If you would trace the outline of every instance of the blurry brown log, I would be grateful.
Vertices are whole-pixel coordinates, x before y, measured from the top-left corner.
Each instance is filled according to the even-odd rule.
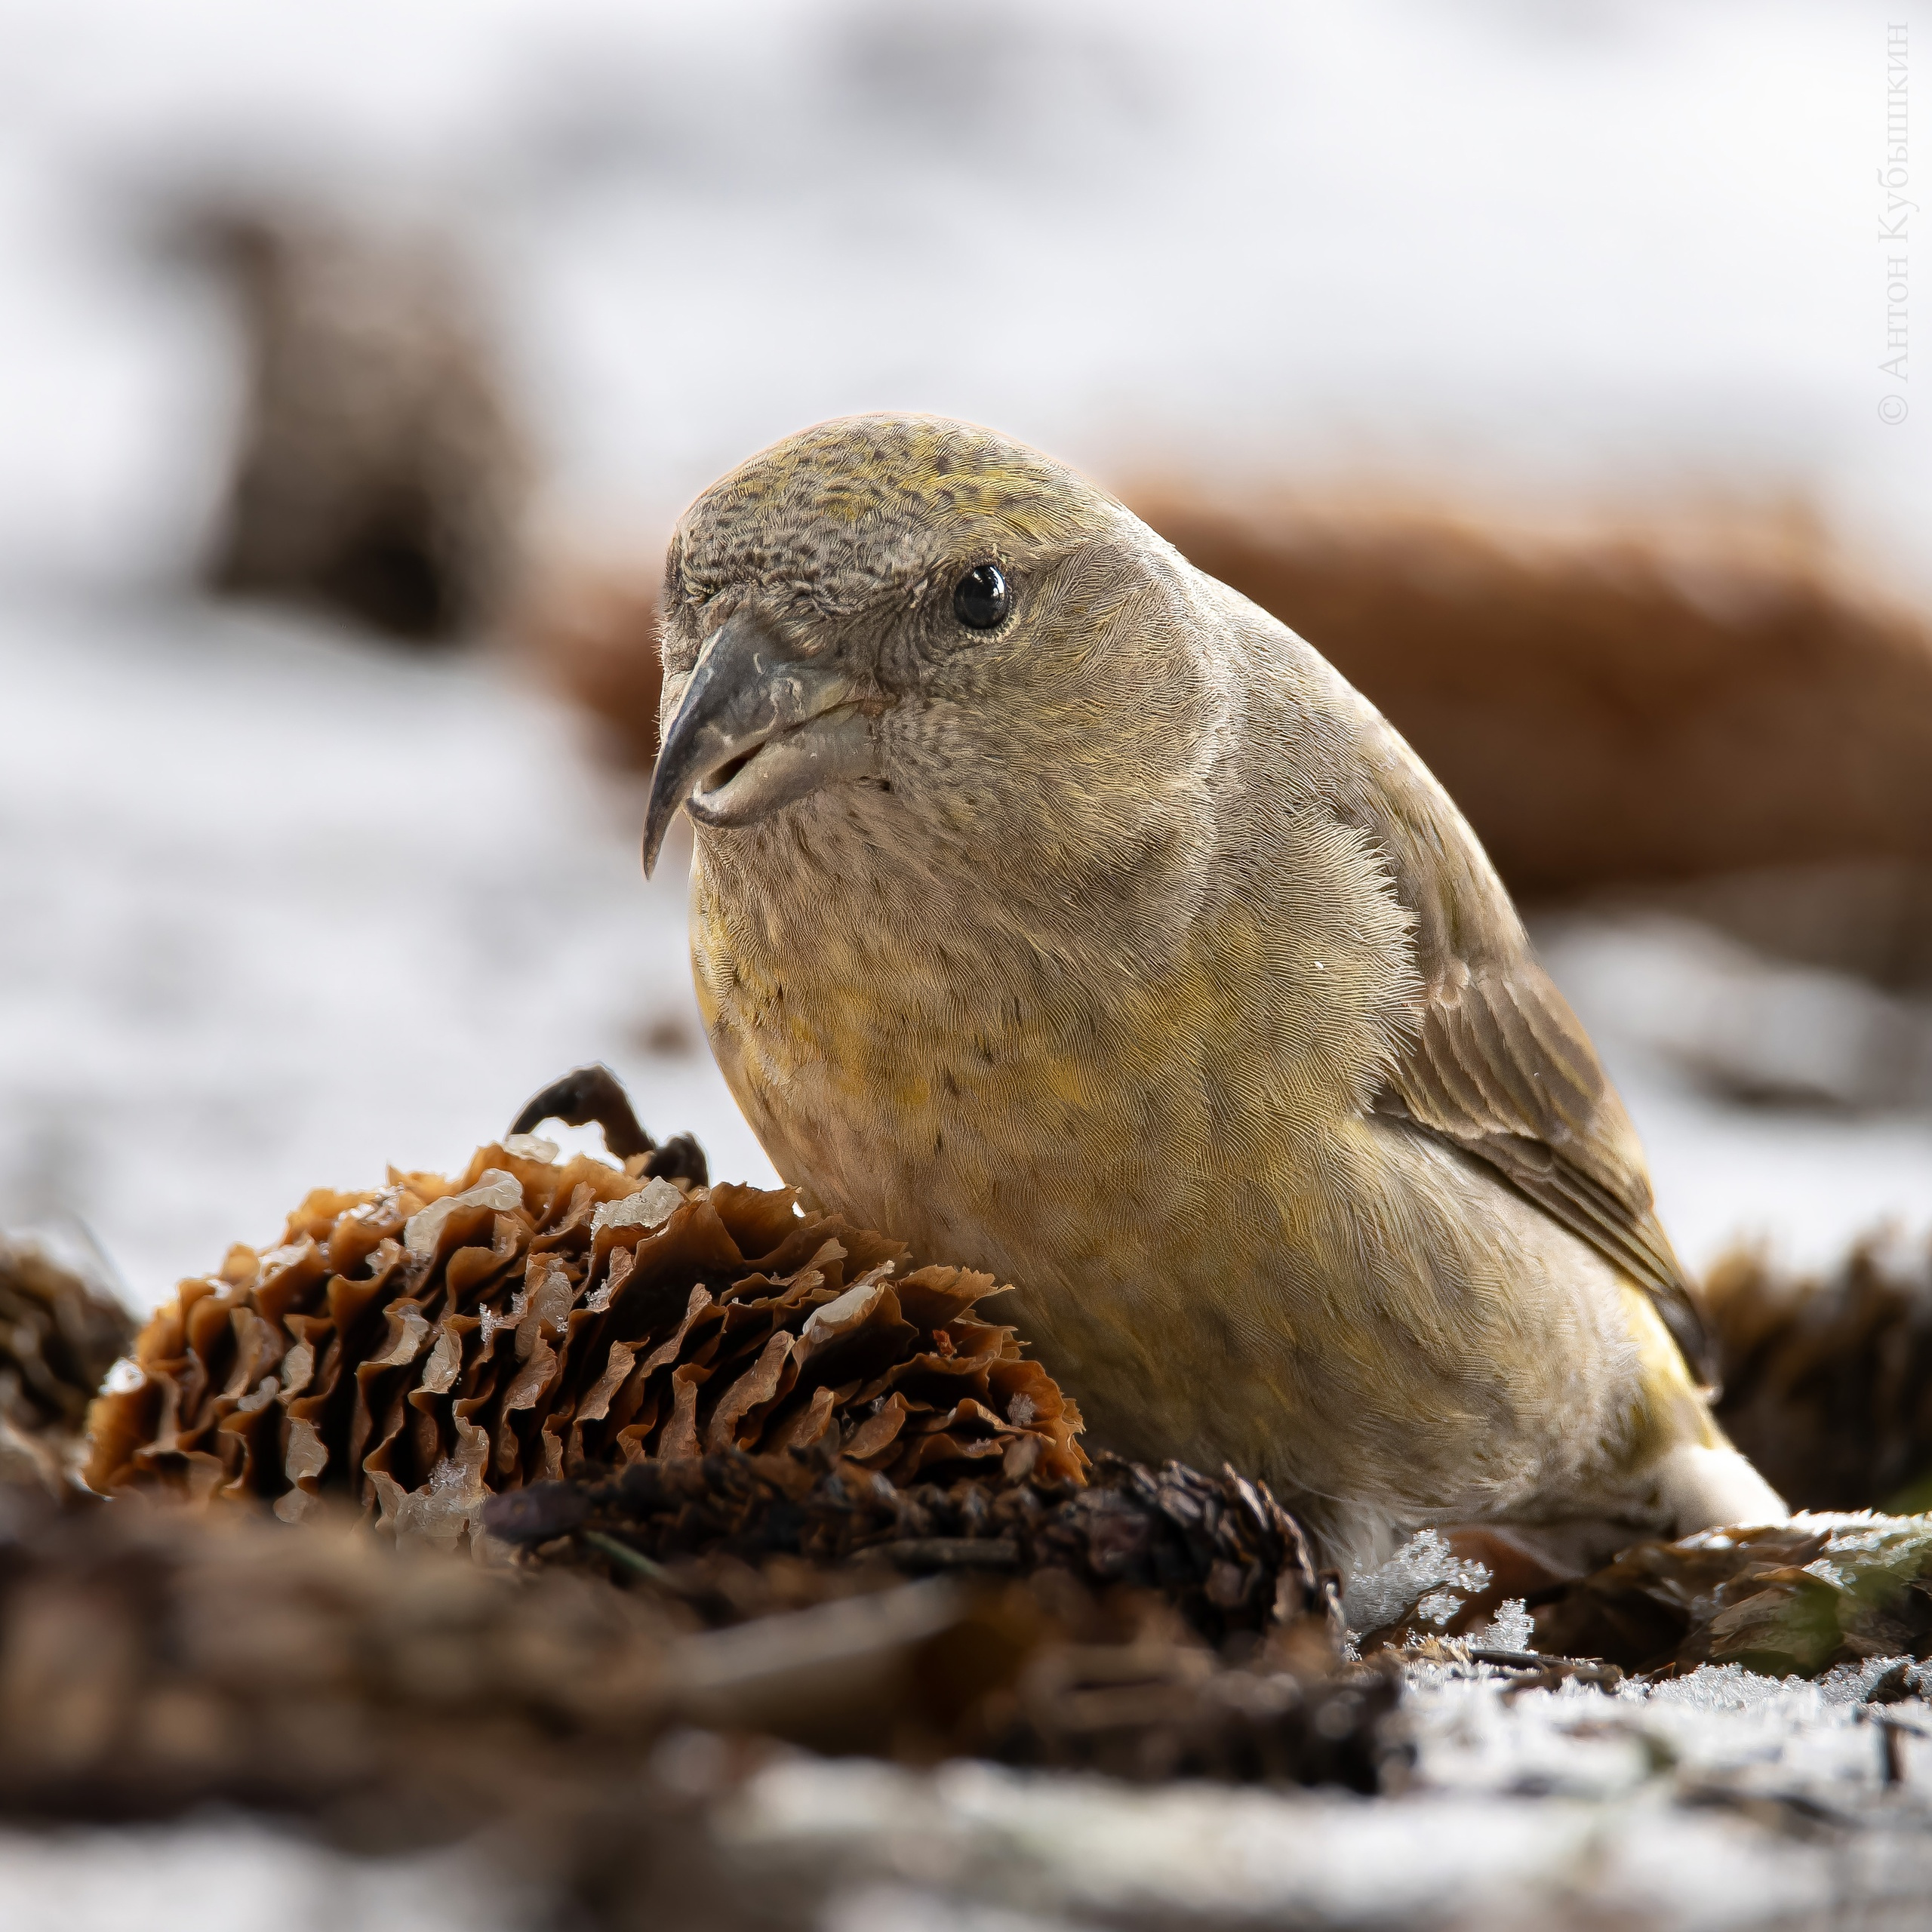
[[[306,1814],[358,1842],[407,1845],[460,1836],[524,1803],[547,1810],[552,1791],[638,1767],[643,1743],[666,1711],[664,1652],[676,1632],[645,1602],[562,1575],[521,1586],[467,1563],[398,1553],[339,1521],[295,1533],[263,1518],[192,1516],[178,1508],[97,1503],[59,1515],[29,1491],[0,1487],[0,1813],[92,1819],[171,1816],[212,1801]]]
[[[1389,503],[1325,507],[1297,497],[1240,500],[1152,485],[1128,494],[1134,508],[1197,565],[1261,604],[1307,638],[1392,719],[1464,810],[1512,888],[1525,895],[1818,861],[1884,857],[1932,864],[1932,640],[1924,624],[1843,581],[1802,531],[1684,523],[1665,535],[1605,527],[1571,535],[1538,533]]]

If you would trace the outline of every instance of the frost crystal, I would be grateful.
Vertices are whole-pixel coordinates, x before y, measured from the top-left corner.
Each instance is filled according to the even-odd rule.
[[[506,1154],[546,1164],[555,1164],[560,1150],[557,1143],[534,1134],[507,1135],[501,1143]]]
[[[1655,1703],[1715,1712],[1746,1710],[1779,1698],[1789,1681],[1754,1673],[1734,1662],[1719,1665],[1704,1664],[1681,1678],[1663,1681],[1651,1687],[1651,1700]]]
[[[1524,1598],[1508,1599],[1498,1608],[1493,1620],[1469,1634],[1468,1641],[1475,1647],[1524,1653],[1534,1650],[1534,1626]]]
[[[1409,1540],[1387,1563],[1352,1578],[1343,1595],[1343,1608],[1351,1630],[1360,1634],[1383,1629],[1414,1611],[1438,1623],[1444,1623],[1462,1607],[1459,1599],[1451,1598],[1449,1608],[1438,1614],[1437,1606],[1448,1591],[1475,1595],[1488,1586],[1491,1574],[1481,1562],[1457,1558],[1435,1530],[1423,1530]]]
[[[439,1198],[409,1218],[404,1229],[404,1246],[409,1254],[423,1260],[434,1254],[443,1226],[459,1210],[481,1207],[504,1213],[523,1204],[522,1186],[512,1175],[500,1169],[487,1169],[475,1186],[464,1192]]]
[[[632,1195],[599,1204],[592,1216],[593,1230],[612,1226],[653,1228],[664,1220],[683,1202],[684,1197],[677,1188],[660,1177],[653,1177]]]
[[[145,1371],[131,1358],[123,1356],[115,1361],[110,1367],[101,1386],[103,1392],[112,1394],[128,1394],[144,1387],[147,1378]]]

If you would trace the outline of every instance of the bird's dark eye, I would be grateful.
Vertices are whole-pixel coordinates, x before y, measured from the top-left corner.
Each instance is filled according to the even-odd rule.
[[[1004,620],[1011,607],[1011,592],[1004,576],[996,564],[983,563],[964,574],[955,587],[953,608],[959,621],[971,629],[985,630],[996,627]]]

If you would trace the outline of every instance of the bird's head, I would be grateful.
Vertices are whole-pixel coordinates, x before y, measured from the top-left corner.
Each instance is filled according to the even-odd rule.
[[[669,549],[665,595],[663,731],[645,834],[648,866],[681,805],[708,835],[750,829],[795,808],[850,822],[874,844],[921,835],[981,857],[1047,837],[1066,859],[1128,857],[1167,796],[1190,782],[1172,752],[1204,695],[1186,615],[1192,573],[1121,506],[1066,466],[986,429],[933,417],[867,416],[821,424],[755,456],[701,495],[682,518]]]

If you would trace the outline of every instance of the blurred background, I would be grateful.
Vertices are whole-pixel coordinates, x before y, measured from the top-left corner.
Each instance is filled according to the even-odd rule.
[[[1886,374],[1890,263],[1922,244],[1883,243],[1886,22],[1923,14],[1900,0],[1362,0],[1360,5],[875,0],[383,0],[305,8],[259,0],[0,0],[0,1223],[98,1247],[143,1307],[240,1238],[265,1244],[308,1189],[457,1164],[540,1084],[582,1060],[608,1060],[655,1134],[695,1131],[719,1177],[770,1177],[708,1058],[688,983],[681,848],[645,884],[636,851],[655,715],[654,598],[665,535],[689,496],[749,451],[815,418],[862,408],[925,408],[989,422],[1083,465],[1184,549],[1305,632],[1407,731],[1478,824],[1621,1086],[1650,1149],[1666,1223],[1697,1267],[1741,1236],[1814,1266],[1881,1223],[1922,1235],[1932,1214],[1932,426]]]

